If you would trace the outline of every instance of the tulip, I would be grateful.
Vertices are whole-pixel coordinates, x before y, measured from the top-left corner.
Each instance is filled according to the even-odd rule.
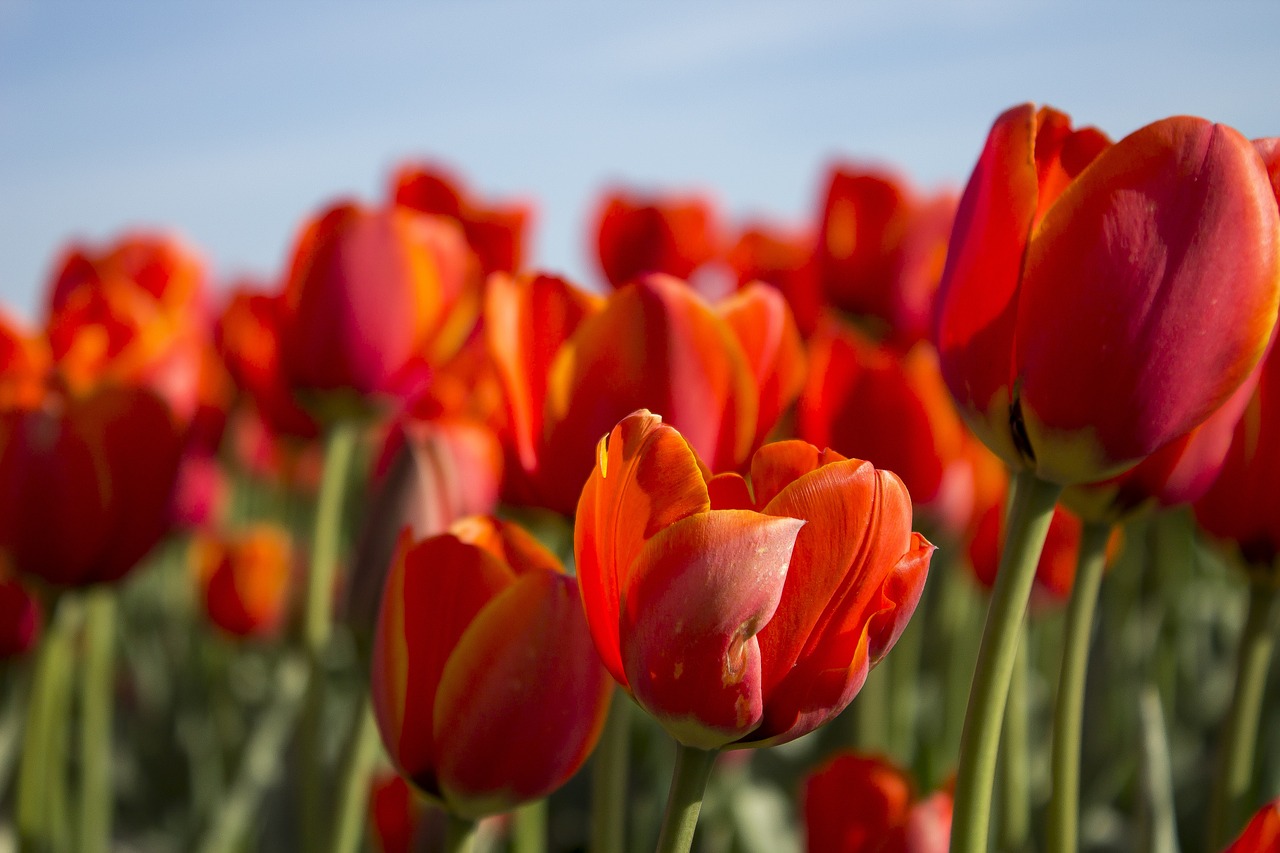
[[[645,196],[614,188],[606,193],[594,217],[599,264],[605,279],[613,288],[620,288],[650,273],[661,273],[688,280],[693,273],[716,256],[718,249],[716,213],[710,200],[697,196]]]
[[[1072,130],[1065,114],[1022,104],[998,118],[960,204],[938,298],[936,333],[944,377],[964,416],[978,435],[1010,465],[1059,484],[1097,481],[1117,473],[1203,421],[1242,383],[1262,355],[1275,323],[1280,265],[1277,243],[1280,217],[1260,159],[1250,143],[1232,129],[1196,118],[1174,117],[1146,126],[1113,145],[1096,129]]]
[[[1253,817],[1240,835],[1223,853],[1266,853],[1280,849],[1280,797],[1263,806]]]
[[[435,165],[410,163],[400,167],[393,176],[391,193],[395,204],[425,213],[452,218],[461,226],[467,242],[479,260],[482,274],[486,276],[495,271],[514,273],[523,268],[529,226],[533,217],[532,207],[524,203],[485,204],[474,199],[457,178]]]
[[[951,796],[945,792],[939,792],[922,801],[915,800],[910,779],[905,772],[886,759],[843,752],[830,758],[806,777],[803,783],[802,796],[808,850],[814,853],[943,853],[948,847],[951,816]]]
[[[793,230],[758,222],[745,226],[727,253],[726,261],[735,274],[738,288],[743,288],[755,280],[774,286],[783,294],[791,308],[800,331],[807,337],[816,328],[823,304],[812,260],[814,237],[806,230]]]
[[[479,299],[477,263],[456,223],[400,207],[376,211],[348,203],[331,207],[304,227],[297,241],[284,290],[280,319],[280,358],[290,387],[326,398],[341,411],[349,408],[353,394],[361,401],[373,396],[405,397],[423,385],[432,366],[443,362],[459,348],[474,323]]]
[[[278,630],[285,616],[293,564],[293,545],[287,531],[275,525],[260,523],[234,534],[219,536],[206,535],[193,542],[195,563],[206,612],[212,622],[230,635],[241,637],[268,637]]]
[[[39,637],[43,620],[42,613],[38,600],[20,581],[0,571],[0,664],[10,659],[23,656],[34,647]]]
[[[416,542],[403,536],[385,586],[376,630],[371,679],[374,711],[385,746],[399,772],[458,816],[469,819],[509,810],[520,803],[545,796],[568,779],[583,764],[602,728],[609,694],[608,678],[592,649],[574,578],[565,574],[556,559],[519,527],[478,516],[458,523],[448,533]]]
[[[949,192],[921,198],[902,178],[887,171],[861,168],[851,164],[836,164],[830,169],[814,251],[814,264],[818,285],[829,305],[868,321],[881,335],[907,347],[927,336],[956,202]]]
[[[597,651],[613,677],[683,745],[703,750],[782,743],[803,735],[841,713],[860,689],[869,670],[895,643],[919,599],[933,547],[911,529],[910,497],[896,475],[801,442],[766,444],[752,459],[749,480],[733,472],[710,478],[689,442],[657,416],[642,410],[625,417],[597,447],[597,463],[581,495],[575,529],[575,551],[583,602]]]

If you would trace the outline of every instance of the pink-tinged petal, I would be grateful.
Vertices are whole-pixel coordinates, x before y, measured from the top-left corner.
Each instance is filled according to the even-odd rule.
[[[804,384],[806,372],[804,347],[795,321],[783,295],[771,286],[757,282],[749,285],[719,303],[716,307],[741,344],[759,391],[759,412],[754,444],[760,444],[764,441],[786,408],[795,400]]]
[[[504,390],[512,435],[520,463],[526,471],[533,472],[538,464],[538,447],[543,431],[543,401],[546,395],[548,375],[555,355],[585,318],[598,312],[603,306],[603,298],[580,290],[564,279],[546,275],[515,278],[501,274],[491,277],[486,285],[484,327],[489,348]]]
[[[1011,464],[1019,464],[1020,455],[1009,426],[1010,407],[1013,402],[1012,358],[1023,258],[1038,199],[1039,186],[1035,158],[1037,119],[1035,107],[1026,103],[1002,114],[996,121],[959,204],[937,298],[935,334],[943,376],[962,415],[986,445]]]
[[[709,510],[708,491],[696,456],[678,432],[647,411],[642,410],[627,416],[597,446],[597,461],[578,502],[574,536],[575,557],[583,603],[598,652],[613,677],[624,686],[628,684],[619,651],[620,591],[630,583],[633,562],[647,540],[680,519]]]
[[[953,796],[945,791],[940,791],[912,806],[908,817],[905,834],[907,853],[946,853],[949,849],[954,807]]]
[[[925,584],[932,555],[936,548],[920,534],[913,532],[911,546],[895,565],[882,586],[882,599],[879,611],[873,615],[870,621],[870,645],[869,652],[872,665],[878,663],[896,643],[916,609]]]
[[[563,574],[564,569],[559,560],[528,531],[516,524],[504,521],[492,516],[474,516],[456,521],[449,530],[463,542],[481,548],[509,566],[517,576],[528,572],[540,572]]]
[[[1197,425],[1223,403],[1253,369],[1269,339],[1280,294],[1279,218],[1273,193],[1253,147],[1234,130],[1199,119],[1178,117],[1148,125],[1103,152],[1063,191],[1038,226],[1028,247],[1022,295],[1018,304],[1016,370],[1022,387],[1021,410],[1037,473],[1045,479],[1066,484],[1098,480],[1115,473]]]
[[[724,320],[681,281],[663,276],[651,276],[612,294],[604,310],[583,323],[558,354],[549,382],[547,402],[547,442],[540,457],[554,462],[556,477],[576,495],[590,470],[589,448],[621,418],[641,407],[662,414],[665,421],[675,427],[714,471],[733,470],[746,459],[756,432],[758,396],[743,349]]]
[[[700,749],[713,749],[748,734],[758,725],[763,711],[760,678],[760,650],[754,638],[774,613],[780,599],[796,536],[804,522],[794,518],[773,518],[748,511],[722,510],[692,515],[664,529],[644,545],[626,589],[621,628],[622,659],[633,696],[680,742]]]
[[[441,674],[460,637],[481,609],[495,596],[514,582],[512,570],[487,552],[446,533],[415,545],[404,535],[386,580],[376,628],[371,669],[371,692],[376,719],[389,755],[399,770],[422,789],[439,796],[441,792],[437,781],[437,746],[432,737],[432,721]]]
[[[537,570],[526,573],[487,605],[465,631],[442,673],[432,725],[439,750],[439,781],[448,805],[457,814],[471,818],[506,811],[525,801],[543,797],[565,782],[585,762],[601,731],[613,684],[596,656],[572,577]]]

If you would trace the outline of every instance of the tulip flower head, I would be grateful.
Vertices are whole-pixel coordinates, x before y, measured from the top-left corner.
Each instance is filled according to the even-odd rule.
[[[1240,835],[1223,853],[1272,853],[1280,848],[1280,797],[1263,806],[1253,817]]]
[[[911,498],[896,475],[798,441],[767,444],[752,457],[749,479],[735,473],[711,476],[681,434],[645,409],[625,417],[597,447],[597,462],[578,502],[575,551],[583,603],[596,647],[612,676],[682,744],[700,749],[777,744],[797,738],[838,715],[859,691],[869,670],[895,643],[919,600],[933,547],[911,528]]]
[[[950,795],[943,790],[921,801],[915,800],[910,779],[904,771],[886,759],[843,751],[824,762],[804,780],[802,797],[808,850],[812,853],[944,853],[949,843],[952,804]]]
[[[1263,353],[1275,322],[1280,280],[1280,215],[1259,154],[1237,131],[1194,117],[1175,117],[1153,123],[1113,144],[1096,129],[1073,130],[1066,114],[1022,104],[998,118],[960,203],[938,298],[934,327],[944,378],[965,419],[984,442],[1014,468],[1032,470],[1042,480],[1065,485],[1096,481],[1115,475],[1207,419],[1246,378]]]
[[[566,781],[585,761],[602,729],[610,690],[607,676],[596,657],[578,599],[575,578],[564,573],[557,560],[520,527],[475,516],[456,523],[448,533],[416,542],[404,535],[386,581],[375,634],[371,684],[375,714],[386,748],[399,772],[460,817],[474,818],[506,811],[523,802],[545,796]]]

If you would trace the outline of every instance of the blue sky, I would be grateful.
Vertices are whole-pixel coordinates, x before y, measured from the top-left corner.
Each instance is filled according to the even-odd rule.
[[[428,157],[451,165],[482,195],[536,200],[535,263],[590,283],[596,275],[587,255],[586,226],[598,191],[611,181],[652,188],[709,190],[730,218],[760,215],[797,222],[815,209],[824,167],[836,157],[892,165],[922,187],[963,184],[994,116],[1020,100],[1047,102],[1117,137],[1166,114],[1193,113],[1232,125],[1251,137],[1280,134],[1280,3],[1031,2],[889,3],[786,2],[450,2],[341,4],[326,2],[54,2],[0,0],[0,300],[13,312],[32,319],[52,260],[67,239],[105,241],[133,226],[165,227],[179,232],[208,258],[217,282],[242,274],[275,277],[303,218],[340,194],[380,201],[392,166],[405,158]]]

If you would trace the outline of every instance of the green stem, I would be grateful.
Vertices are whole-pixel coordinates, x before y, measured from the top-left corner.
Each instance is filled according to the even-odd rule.
[[[887,658],[870,672],[854,703],[850,706],[854,723],[854,742],[858,751],[870,753],[887,753],[891,751],[890,726],[890,703],[891,659]]]
[[[323,768],[323,719],[326,694],[324,662],[332,628],[333,594],[340,550],[345,490],[354,458],[359,432],[356,424],[338,423],[331,428],[327,437],[313,533],[310,571],[307,578],[301,636],[309,668],[305,703],[299,730],[300,792],[301,800],[299,814],[303,849],[316,850],[323,846],[319,828],[324,824],[324,783],[328,775]]]
[[[459,817],[451,812],[447,812],[447,818],[444,849],[444,853],[472,853],[475,846],[475,839],[479,822]]]
[[[891,751],[904,766],[911,766],[916,758],[919,744],[918,721],[919,700],[918,687],[921,681],[921,671],[924,640],[931,608],[929,600],[922,600],[925,612],[919,615],[926,618],[912,619],[894,647],[891,666],[888,673],[889,741]],[[879,666],[891,661],[887,657]]]
[[[994,776],[1003,716],[1021,628],[1038,561],[1061,486],[1040,481],[1031,472],[1019,472],[1015,485],[1016,497],[1008,523],[1006,537],[973,678],[963,732],[956,782],[952,853],[975,853],[986,850]]]
[[[1220,849],[1239,827],[1252,785],[1258,731],[1268,672],[1274,645],[1272,616],[1280,589],[1264,580],[1254,579],[1250,585],[1248,611],[1240,643],[1236,681],[1223,735],[1219,763],[1210,809],[1210,849]]]
[[[623,853],[625,848],[631,724],[631,707],[629,697],[619,688],[614,689],[604,729],[593,756],[591,827],[591,853]]]
[[[38,649],[28,702],[17,791],[17,824],[20,850],[29,851],[66,850],[66,738],[71,706],[71,685],[74,634],[78,627],[81,613],[80,603],[70,596],[57,602],[56,611]]]
[[[82,708],[80,722],[80,852],[85,853],[105,853],[110,845],[113,800],[111,780],[111,747],[116,603],[115,590],[97,587],[86,594],[85,651],[82,674]]]
[[[513,813],[513,828],[512,853],[547,853],[548,806],[546,798],[524,804]]]
[[[1159,690],[1153,682],[1147,682],[1140,692],[1139,713],[1141,724],[1141,740],[1142,836],[1145,842],[1137,849],[1176,853],[1179,849],[1173,780],[1169,745]]]
[[[1001,849],[1007,851],[1019,851],[1026,848],[1029,835],[1030,806],[1029,785],[1029,682],[1029,668],[1026,627],[1024,622],[1011,676],[1000,749],[1002,805],[1000,829]]]
[[[1055,703],[1051,765],[1052,793],[1049,811],[1047,848],[1050,853],[1075,853],[1078,847],[1080,772],[1083,714],[1090,637],[1106,558],[1106,546],[1112,529],[1108,523],[1090,522],[1084,526],[1080,541],[1077,570],[1066,614],[1059,681]]]
[[[357,850],[361,837],[370,786],[370,776],[382,748],[371,702],[367,692],[363,690],[352,729],[345,745],[338,777],[339,790],[329,848],[332,853],[347,853]]]
[[[718,750],[701,750],[678,743],[672,781],[656,853],[689,853],[691,848],[704,793]]]
[[[270,705],[263,710],[245,748],[232,789],[220,806],[197,849],[203,853],[232,853],[245,848],[245,837],[265,792],[274,784],[281,771],[284,748],[292,729],[307,682],[307,666],[305,660],[295,653],[286,653],[274,673],[275,694]]]

